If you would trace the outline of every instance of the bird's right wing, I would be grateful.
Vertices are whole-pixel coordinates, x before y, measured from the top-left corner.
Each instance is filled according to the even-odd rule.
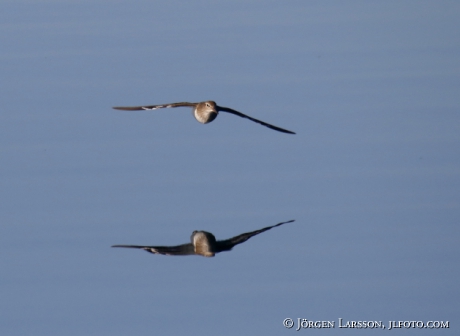
[[[283,222],[257,230],[245,233],[239,235],[226,240],[218,241],[216,243],[216,253],[231,250],[233,247],[246,241],[252,237],[266,231],[278,226],[289,223],[294,222],[294,220],[290,220],[290,221]]]
[[[176,246],[150,246],[128,245],[113,245],[112,247],[134,248],[141,249],[154,254],[169,255],[194,255],[195,253],[194,248],[192,244],[188,243],[189,244],[184,244]]]
[[[153,110],[163,108],[187,107],[195,107],[198,103],[180,102],[178,103],[165,104],[157,105],[137,106],[131,107],[113,107],[113,109],[129,111],[148,110]]]
[[[233,109],[225,107],[219,106],[217,106],[218,111],[222,111],[230,113],[238,116],[244,118],[248,119],[252,121],[260,124],[274,130],[285,133],[291,134],[295,134],[297,133],[282,128],[265,122],[249,116]]]

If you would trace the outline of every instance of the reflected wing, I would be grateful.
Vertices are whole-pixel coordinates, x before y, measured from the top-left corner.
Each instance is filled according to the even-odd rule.
[[[163,108],[185,107],[193,107],[197,105],[197,103],[181,102],[177,103],[168,104],[156,105],[143,106],[127,107],[113,107],[113,109],[129,111],[146,110],[153,110]]]
[[[231,250],[234,246],[242,243],[246,241],[252,237],[266,231],[278,226],[289,223],[294,222],[294,220],[289,220],[291,221],[282,222],[275,225],[263,228],[255,231],[244,233],[229,239],[216,242],[216,253]]]
[[[134,248],[141,249],[154,254],[171,255],[193,255],[195,254],[193,245],[189,243],[190,244],[186,244],[175,246],[149,246],[127,245],[113,245],[112,247]]]
[[[296,133],[279,127],[266,123],[257,119],[253,118],[235,110],[225,107],[217,106],[218,111],[222,111],[226,112],[242,117],[242,118],[246,118],[250,120],[260,124],[277,131],[290,134],[296,134]]]

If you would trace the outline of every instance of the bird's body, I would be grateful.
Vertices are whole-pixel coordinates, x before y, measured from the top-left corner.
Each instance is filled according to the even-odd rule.
[[[275,227],[288,223],[294,222],[294,220],[290,220],[290,221],[278,223],[278,224],[254,231],[241,234],[226,240],[221,240],[217,241],[215,237],[212,233],[204,231],[194,231],[191,236],[191,243],[174,246],[152,246],[130,245],[114,245],[111,247],[121,247],[142,249],[153,254],[172,255],[199,255],[207,257],[213,257],[215,254],[226,251],[230,251],[233,247],[246,241],[252,237]]]
[[[202,124],[206,124],[211,122],[216,118],[218,114],[217,105],[212,101],[208,101],[206,102],[197,103],[197,104],[193,109],[193,114],[196,120]]]
[[[207,257],[213,257],[217,251],[216,246],[216,240],[215,236],[211,233],[204,231],[194,231],[192,234],[191,239],[194,249],[195,254],[200,255]]]
[[[167,104],[155,105],[142,106],[126,107],[113,107],[114,109],[121,110],[129,111],[148,110],[154,110],[162,108],[189,107],[193,107],[193,114],[196,120],[202,124],[206,124],[212,122],[217,116],[220,111],[226,112],[245,118],[277,131],[285,133],[294,134],[294,132],[269,124],[254,118],[248,116],[242,113],[232,109],[225,107],[218,106],[214,101],[205,101],[197,103],[183,102]]]

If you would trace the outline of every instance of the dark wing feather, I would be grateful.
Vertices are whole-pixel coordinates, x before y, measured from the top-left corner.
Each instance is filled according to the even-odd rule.
[[[165,108],[184,107],[195,107],[198,103],[180,102],[178,103],[165,104],[157,105],[140,106],[130,107],[113,107],[113,109],[129,111],[146,110],[153,110],[161,108]]]
[[[218,111],[222,111],[226,112],[245,118],[277,131],[290,134],[296,134],[296,133],[279,127],[269,124],[257,119],[251,117],[235,110],[225,107],[217,106]]]
[[[216,242],[216,253],[231,250],[234,246],[242,243],[246,241],[252,237],[266,231],[278,226],[280,226],[284,224],[294,222],[294,220],[289,220],[291,221],[282,222],[275,225],[266,227],[255,231],[244,233],[229,239]]]
[[[171,255],[194,255],[195,253],[193,245],[189,243],[190,244],[186,244],[175,246],[149,246],[127,245],[113,245],[112,247],[134,248],[141,249],[154,254]]]

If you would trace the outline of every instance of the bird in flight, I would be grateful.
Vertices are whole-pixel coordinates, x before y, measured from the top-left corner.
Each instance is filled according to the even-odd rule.
[[[217,116],[219,112],[226,112],[245,118],[277,131],[290,134],[295,134],[294,132],[269,124],[257,119],[256,119],[237,111],[230,108],[218,106],[214,101],[206,101],[202,102],[196,103],[185,102],[157,105],[142,106],[128,107],[113,107],[113,109],[128,111],[149,110],[154,110],[162,108],[189,107],[193,107],[193,114],[196,120],[201,123],[204,124],[212,122]]]
[[[204,231],[194,231],[191,236],[191,243],[174,246],[151,246],[129,245],[114,245],[111,247],[118,247],[142,249],[153,254],[172,255],[200,255],[206,257],[214,257],[216,253],[227,251],[230,251],[233,247],[246,241],[254,236],[278,226],[289,223],[294,222],[294,220],[283,222],[254,231],[241,234],[229,239],[217,241],[215,237],[212,233]]]

